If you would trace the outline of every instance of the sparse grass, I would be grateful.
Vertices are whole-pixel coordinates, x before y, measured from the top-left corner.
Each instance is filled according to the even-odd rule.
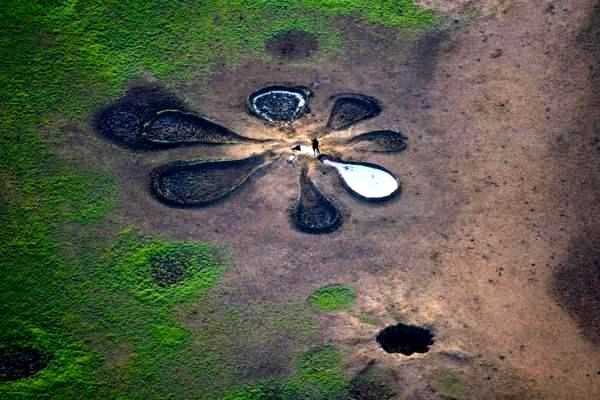
[[[432,385],[438,392],[447,397],[453,399],[460,399],[464,397],[465,391],[464,385],[461,381],[456,375],[449,371],[442,371],[437,374],[433,375],[430,380]]]
[[[382,322],[378,319],[374,317],[366,315],[362,315],[358,316],[359,321],[363,323],[375,326],[381,326]]]
[[[326,345],[309,350],[303,353],[297,362],[296,371],[291,377],[281,379],[267,380],[240,388],[226,396],[225,400],[269,400],[273,399],[290,400],[300,399],[313,400],[328,400],[342,397],[347,391],[350,379],[343,373],[344,364],[341,354],[333,345]]]
[[[322,287],[318,289],[309,296],[309,302],[313,308],[322,311],[338,311],[351,309],[357,296],[356,292],[350,287],[339,284],[335,284]]]

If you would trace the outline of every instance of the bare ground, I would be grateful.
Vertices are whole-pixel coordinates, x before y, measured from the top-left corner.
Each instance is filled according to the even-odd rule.
[[[149,170],[167,161],[205,157],[240,157],[261,149],[262,145],[181,148],[166,152],[132,153],[101,140],[89,127],[74,133],[65,150],[96,155],[95,161],[114,170],[121,188],[121,219],[169,238],[226,242],[235,250],[237,262],[224,278],[230,304],[282,302],[306,297],[319,286],[342,281],[354,286],[360,295],[353,312],[318,316],[324,333],[321,341],[339,344],[350,358],[349,370],[359,372],[371,361],[394,374],[401,399],[442,398],[428,382],[441,371],[453,371],[465,384],[464,398],[600,399],[600,353],[590,328],[555,289],[556,275],[582,251],[576,244],[586,232],[597,232],[600,157],[593,138],[598,136],[598,92],[590,78],[590,66],[599,61],[596,54],[577,45],[577,35],[584,29],[595,2],[587,0],[487,2],[488,15],[442,34],[431,34],[416,42],[388,29],[364,26],[351,19],[340,20],[348,48],[343,56],[327,63],[274,61],[270,64],[251,60],[235,69],[218,71],[210,80],[209,91],[196,81],[182,84],[180,91],[190,108],[248,137],[276,137],[288,142],[308,137],[325,124],[335,93],[356,92],[377,97],[385,106],[381,115],[335,135],[340,138],[378,129],[398,130],[408,137],[409,149],[402,154],[346,154],[388,168],[400,177],[404,191],[400,198],[384,205],[365,204],[345,194],[332,172],[316,167],[315,184],[348,214],[342,229],[330,235],[310,236],[292,229],[286,211],[297,197],[299,169],[278,161],[221,204],[190,210],[165,207],[149,195]],[[310,114],[288,131],[267,126],[243,111],[247,94],[273,82],[306,85],[315,91]],[[437,334],[430,352],[408,357],[383,352],[374,339],[379,329],[398,321],[428,326]],[[201,314],[181,316],[188,327],[200,326]],[[593,330],[598,311],[592,307],[586,314]],[[259,346],[245,355],[249,361],[266,351]],[[451,9],[450,2],[430,1],[432,8]],[[368,324],[358,316],[369,316],[380,323]]]

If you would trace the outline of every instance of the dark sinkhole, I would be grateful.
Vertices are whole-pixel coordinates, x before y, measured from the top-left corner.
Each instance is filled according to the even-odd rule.
[[[155,255],[150,260],[152,276],[157,284],[162,287],[169,287],[181,282],[186,278],[188,271],[188,260],[183,257],[175,257],[167,255]]]
[[[14,347],[0,347],[0,382],[14,381],[32,376],[47,367],[50,360],[48,355],[33,347],[16,346]]]
[[[429,351],[429,346],[434,344],[434,335],[429,329],[417,326],[399,323],[396,325],[389,326],[379,332],[376,338],[377,341],[386,352],[391,353],[400,353],[408,356],[414,353],[425,353]]]

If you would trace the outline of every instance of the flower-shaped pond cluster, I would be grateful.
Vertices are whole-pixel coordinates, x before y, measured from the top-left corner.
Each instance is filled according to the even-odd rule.
[[[288,155],[288,161],[294,165],[299,158],[303,160],[299,175],[299,195],[291,213],[292,224],[301,231],[309,233],[325,233],[334,231],[342,225],[340,209],[310,180],[306,165],[311,162],[319,163],[336,171],[342,186],[352,195],[362,200],[383,202],[400,194],[400,183],[393,173],[380,166],[366,162],[353,162],[334,156],[349,148],[366,152],[402,152],[406,147],[406,137],[397,131],[383,130],[367,132],[343,141],[331,142],[332,154],[321,154],[310,147],[312,139],[325,140],[330,133],[343,130],[359,122],[379,115],[382,110],[380,102],[372,97],[355,93],[337,95],[327,121],[323,128],[309,137],[299,138],[291,147],[272,139],[257,139],[244,136],[204,117],[187,111],[184,105],[178,98],[157,88],[135,88],[124,97],[96,114],[95,125],[102,135],[122,145],[138,150],[200,144],[225,145],[262,143],[266,150],[260,154],[249,154],[246,158],[225,160],[183,160],[162,165],[151,172],[151,191],[161,202],[178,207],[201,207],[223,199],[246,183],[254,173],[284,155]],[[310,112],[311,91],[304,87],[269,86],[250,94],[247,100],[247,109],[249,113],[271,125],[288,125],[300,119]]]

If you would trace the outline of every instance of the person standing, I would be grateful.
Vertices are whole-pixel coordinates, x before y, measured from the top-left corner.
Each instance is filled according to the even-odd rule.
[[[316,157],[321,154],[320,151],[319,146],[319,142],[317,138],[313,138],[311,142],[314,155]]]

